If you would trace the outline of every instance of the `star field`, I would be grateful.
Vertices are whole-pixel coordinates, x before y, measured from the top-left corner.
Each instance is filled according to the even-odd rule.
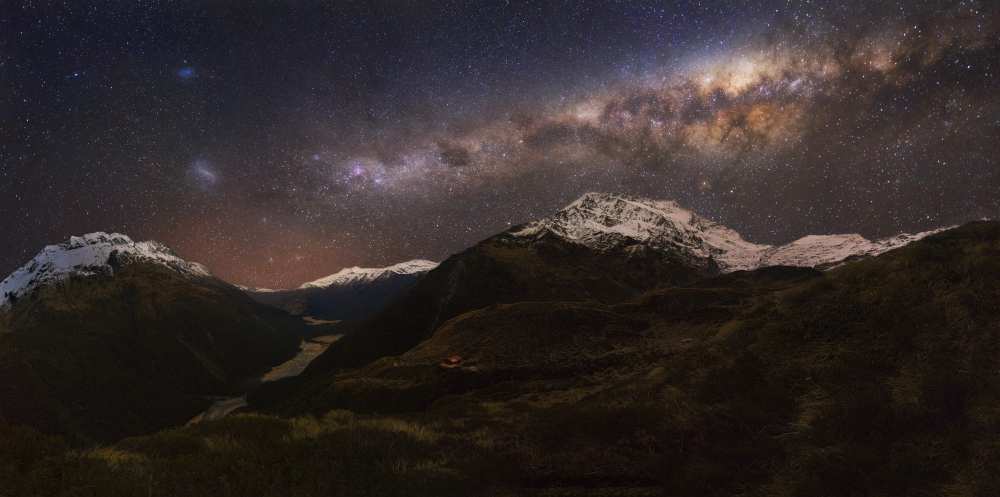
[[[134,238],[159,240],[231,282],[267,287],[289,287],[351,265],[384,265],[418,257],[438,260],[502,229],[549,214],[586,191],[611,191],[675,200],[762,243],[782,243],[809,233],[856,232],[877,237],[1000,215],[1000,6],[990,1],[896,1],[882,2],[759,1],[755,2],[409,2],[19,2],[0,13],[0,231],[8,239],[0,248],[0,273],[9,273],[46,244],[94,230],[125,232]]]

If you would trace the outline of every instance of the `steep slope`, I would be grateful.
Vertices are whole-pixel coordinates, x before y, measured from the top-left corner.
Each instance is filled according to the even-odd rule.
[[[706,259],[694,264],[690,258],[640,243],[623,244],[602,250],[596,250],[551,234],[540,233],[530,237],[505,232],[452,256],[422,278],[413,288],[362,325],[359,330],[338,342],[311,364],[309,371],[313,372],[360,365],[378,357],[402,353],[426,338],[438,325],[463,312],[497,303],[554,300],[594,300],[604,302],[618,302],[632,298],[651,288],[694,281],[717,272],[718,268]]]
[[[995,372],[1000,355],[1000,286],[1000,223],[978,222],[943,232],[891,252],[826,271],[778,267],[726,274],[686,288],[658,289],[621,305],[581,302],[531,302],[492,306],[464,313],[444,323],[426,340],[401,355],[377,360],[362,368],[315,379],[279,409],[289,413],[345,408],[360,413],[394,414],[422,420],[430,430],[475,440],[514,467],[510,481],[524,493],[553,495],[993,495],[1000,487],[993,468],[1000,460],[994,434],[1000,422],[1000,377]],[[443,362],[458,355],[457,365]]]
[[[202,266],[184,261],[156,242],[134,242],[123,235],[98,233],[74,238],[65,244],[49,247],[3,282],[9,298],[0,313],[0,419],[86,439],[106,440],[144,432],[185,421],[209,403],[203,396],[233,391],[242,380],[293,355],[300,340],[300,323],[283,312],[255,303],[236,288],[211,276]]]
[[[675,202],[648,200],[613,194],[587,193],[551,217],[512,228],[444,261],[400,300],[379,313],[354,336],[346,338],[318,358],[310,368],[313,372],[358,366],[379,356],[401,354],[428,336],[439,324],[463,312],[493,304],[538,300],[593,300],[612,303],[632,298],[651,289],[689,283],[715,274],[780,265],[826,268],[846,259],[877,255],[932,234],[928,232],[872,242],[858,235],[810,236],[780,247],[749,243],[735,231],[680,207]]]
[[[75,450],[25,429],[0,428],[0,490],[12,495],[57,495],[71,485],[103,495],[137,495],[153,489],[163,495],[270,495],[281,492],[304,496],[353,495],[471,496],[475,495],[700,496],[924,495],[985,496],[1000,492],[996,430],[1000,423],[1000,327],[1000,223],[973,223],[872,258],[825,271],[784,266],[732,272],[685,287],[658,289],[615,306],[596,302],[526,302],[491,306],[464,313],[442,324],[430,338],[400,356],[380,359],[364,367],[316,379],[284,408],[289,412],[322,414],[289,419],[253,414],[129,439],[109,447]]]
[[[601,193],[587,193],[551,217],[511,230],[509,236],[533,239],[548,236],[555,236],[600,251],[610,251],[626,246],[639,244],[670,252],[684,258],[693,266],[717,265],[720,271],[748,269],[756,267],[761,252],[770,247],[747,242],[735,231],[680,207],[676,202],[644,199]]]
[[[382,268],[346,268],[334,274],[302,285],[298,289],[280,290],[266,290],[244,289],[255,301],[283,309],[293,314],[308,316],[329,320],[356,320],[368,317],[379,311],[393,299],[407,291],[425,274],[436,267],[437,263],[424,260],[413,260]]]

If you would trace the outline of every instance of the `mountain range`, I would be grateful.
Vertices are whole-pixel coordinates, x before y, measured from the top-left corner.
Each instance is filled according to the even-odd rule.
[[[746,241],[735,231],[698,215],[670,201],[657,201],[610,194],[587,193],[549,218],[513,227],[447,259],[409,291],[364,325],[364,331],[345,338],[314,362],[313,369],[356,366],[380,356],[402,353],[426,338],[441,323],[464,312],[494,304],[526,301],[587,300],[615,303],[630,299],[652,289],[686,284],[723,273],[777,266],[828,268],[848,260],[877,255],[922,238],[941,230],[871,241],[857,234],[808,236],[780,246],[761,245]]]
[[[361,329],[356,336],[382,332],[380,340],[332,347],[303,376],[250,395],[251,406],[283,417],[347,412],[370,419],[402,418],[439,437],[427,450],[460,476],[446,480],[457,495],[756,495],[990,495],[1000,482],[987,468],[1000,461],[994,430],[1000,421],[1000,380],[995,365],[1000,356],[1000,286],[1000,223],[976,222],[925,237],[902,247],[825,270],[779,266],[712,274],[690,281],[659,286],[622,300],[570,297],[543,301],[528,291],[524,300],[496,303],[457,313],[404,345],[393,334],[418,333],[406,327]],[[361,350],[372,358],[356,366],[337,365]],[[422,287],[436,277],[433,270],[408,295],[431,291]],[[379,315],[371,322],[381,327],[397,323]],[[413,481],[438,481],[429,469]],[[424,459],[414,454],[406,460],[416,464]],[[475,251],[493,250],[495,241]]]
[[[810,235],[780,246],[758,244],[747,241],[736,231],[700,216],[671,201],[661,201],[598,193],[587,193],[551,217],[509,230],[506,234],[510,238],[538,239],[553,236],[599,251],[612,251],[633,245],[647,246],[686,257],[692,266],[716,266],[720,273],[774,266],[788,266],[825,268],[852,258],[877,255],[940,231],[936,230],[914,234],[901,234],[893,237],[871,241],[857,234],[823,235]]]
[[[721,273],[772,266],[827,267],[853,258],[878,255],[947,228],[871,241],[857,234],[827,235],[810,235],[780,246],[758,244],[746,241],[738,232],[686,210],[673,201],[661,201],[611,194],[587,193],[549,218],[515,227],[488,240],[503,241],[511,245],[541,243],[555,239],[599,252],[656,250],[684,260],[685,264]],[[134,242],[124,234],[98,232],[70,238],[67,243],[47,246],[33,259],[0,282],[0,307],[7,306],[38,288],[73,277],[112,275],[117,268],[130,262],[154,263],[192,278],[212,276],[202,264],[181,259],[163,244],[153,241]],[[417,259],[379,268],[350,267],[291,289],[272,289],[236,286],[256,299],[297,314],[323,313],[348,314],[355,318],[366,316],[379,309],[372,301],[382,304],[439,265],[431,261]],[[315,297],[317,290],[334,292],[346,289],[374,294],[354,297],[355,302],[336,305],[337,295]],[[384,291],[371,291],[382,286],[389,287]]]
[[[417,259],[381,268],[366,268],[356,267],[346,268],[334,274],[306,283],[295,289],[275,290],[242,287],[255,301],[283,309],[290,313],[325,320],[358,320],[378,312],[393,298],[409,289],[419,278],[437,266],[435,262]]]
[[[275,495],[274,489],[305,495],[993,495],[1000,482],[989,469],[1000,457],[994,438],[1000,422],[1000,327],[1000,223],[985,221],[874,241],[858,235],[813,235],[777,247],[745,241],[737,232],[669,202],[591,192],[547,218],[509,228],[437,263],[419,260],[379,269],[351,268],[287,291],[236,288],[154,242],[134,242],[124,235],[96,233],[51,246],[0,284],[0,435],[34,451],[0,452],[0,462],[16,460],[22,484],[9,494],[51,494],[54,467],[69,481],[105,486],[106,494]],[[298,375],[248,388],[242,381],[290,357],[308,332],[305,317],[352,320],[352,327]],[[214,396],[247,392],[248,413],[174,430]],[[74,441],[64,447],[5,425],[24,425]]]

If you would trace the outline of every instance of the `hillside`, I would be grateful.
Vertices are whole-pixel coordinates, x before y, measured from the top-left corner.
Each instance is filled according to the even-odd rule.
[[[497,303],[560,300],[591,300],[605,302],[621,302],[652,288],[695,281],[716,271],[715,267],[691,267],[686,260],[668,252],[656,250],[644,245],[635,245],[609,251],[599,251],[552,236],[528,240],[501,234],[451,257],[425,276],[409,291],[361,326],[357,332],[344,338],[316,360],[309,370],[320,371],[360,365],[378,357],[404,352],[424,339],[440,324],[464,312]]]
[[[35,276],[0,313],[0,419],[83,440],[110,440],[184,423],[208,404],[207,397],[237,390],[242,381],[295,354],[301,335],[301,322],[284,313],[256,303],[234,287],[212,277],[205,269],[194,273],[182,269],[196,266],[141,256],[130,257],[120,249],[105,250],[108,244],[129,247],[133,242],[122,236],[88,238],[93,244],[71,243],[48,247],[25,268],[33,268]],[[76,264],[35,264],[39,261],[72,261]],[[111,255],[106,261],[89,256],[106,252]]]
[[[888,253],[823,272],[810,269],[772,268],[723,275],[686,286],[656,290],[617,304],[590,302],[527,302],[486,307],[448,320],[429,339],[403,354],[312,382],[308,392],[282,405],[281,412],[320,415],[288,419],[254,415],[128,440],[110,449],[76,454],[18,432],[15,439],[46,454],[46,458],[27,459],[5,454],[27,471],[20,491],[46,489],[48,465],[72,468],[68,477],[99,483],[123,496],[144,488],[153,478],[156,492],[169,495],[280,495],[294,488],[297,495],[693,495],[795,496],[800,495],[990,495],[1000,489],[1000,481],[990,469],[1000,461],[993,434],[1000,421],[1000,381],[994,372],[1000,351],[999,328],[1000,224],[980,222],[938,234]],[[457,367],[441,367],[442,360],[461,355]]]
[[[413,347],[444,322],[464,312],[496,304],[530,301],[593,301],[615,303],[630,299],[650,290],[687,284],[708,277],[729,272],[779,266],[828,268],[846,260],[874,256],[905,245],[934,233],[903,234],[886,239],[871,241],[857,234],[808,236],[779,247],[746,242],[739,233],[671,202],[600,193],[587,193],[548,218],[516,226],[451,257],[416,283],[410,290],[317,359],[309,370],[315,373],[362,365],[379,357],[397,355]]]

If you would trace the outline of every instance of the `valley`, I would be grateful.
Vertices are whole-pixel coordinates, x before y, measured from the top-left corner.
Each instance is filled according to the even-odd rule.
[[[132,1],[14,0],[0,9],[0,497],[998,497],[1000,488],[1000,0],[404,0]]]
[[[262,383],[295,377],[302,373],[311,362],[343,335],[323,335],[305,339],[300,345],[299,352],[292,358],[287,361],[272,368],[262,376],[247,383],[252,389]],[[203,412],[188,421],[187,425],[221,419],[238,410],[248,406],[246,394],[233,397],[214,398],[211,405]],[[309,324],[316,323],[315,319],[308,317],[303,319]],[[333,324],[328,322],[323,324]]]
[[[998,456],[989,441],[1000,385],[991,365],[1000,359],[997,281],[1000,277],[1000,223],[982,222],[872,242],[855,235],[810,236],[783,247],[763,247],[674,204],[590,193],[550,218],[512,228],[454,255],[391,295],[377,293],[383,307],[357,320],[339,321],[261,305],[246,294],[260,293],[137,260],[116,267],[90,266],[18,294],[4,318],[3,392],[0,467],[24,476],[0,478],[0,495],[55,495],[83,484],[101,489],[101,495],[398,495],[470,496],[819,495],[830,489],[840,496],[860,487],[879,495],[937,494],[984,495],[1000,484],[979,462]],[[109,315],[155,316],[209,316],[234,307],[275,323],[281,351],[207,394],[138,368],[159,383],[135,385],[129,397],[109,388],[118,377],[59,376],[59,369],[23,352],[33,337],[46,337],[46,346],[81,338],[73,326],[50,324],[43,317],[102,316],[110,302],[133,302]],[[244,358],[239,339],[205,328],[205,338],[165,326],[171,317],[154,328],[121,322],[110,329],[109,338],[72,351],[120,361],[116,339],[131,343],[130,333],[153,333],[147,340],[177,353],[158,362],[222,378],[230,354]],[[18,363],[30,365],[44,381],[105,389],[101,400],[116,410],[67,409],[70,390],[45,391],[31,404],[9,388],[34,384],[16,375]],[[153,407],[160,424],[110,432],[91,428],[139,409],[154,385],[166,385],[161,403],[186,398],[187,407],[168,419],[162,403]],[[194,295],[212,295],[212,305],[195,305]],[[848,474],[869,474],[864,481],[845,479]],[[776,266],[761,262],[787,253]],[[352,279],[353,294],[365,293]]]

